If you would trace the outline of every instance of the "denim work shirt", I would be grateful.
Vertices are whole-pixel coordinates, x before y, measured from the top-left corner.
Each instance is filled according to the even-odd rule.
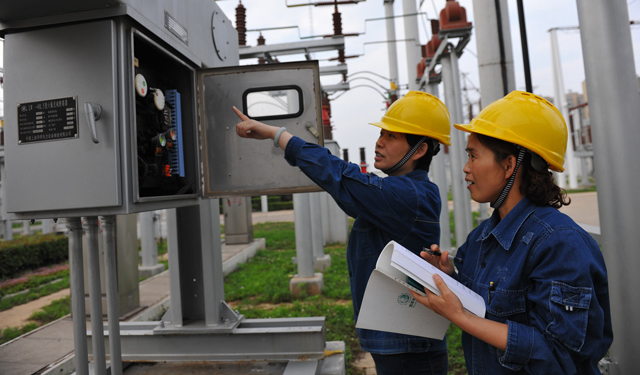
[[[549,206],[537,206],[524,197],[501,222],[497,209],[490,218],[469,234],[466,243],[459,248],[458,255],[465,263],[456,265],[458,272],[454,277],[484,298],[487,308],[486,318],[509,325],[506,351],[500,350],[464,332],[462,340],[467,369],[470,375],[483,374],[600,374],[596,363],[606,354],[613,338],[605,263],[598,244],[568,216]],[[490,288],[490,282],[494,282],[494,288]]]
[[[438,242],[440,234],[439,217],[441,206],[439,191],[436,185],[429,180],[427,171],[415,170],[403,176],[381,178],[374,174],[363,174],[356,164],[349,163],[331,154],[326,148],[306,142],[294,136],[288,143],[285,150],[285,158],[293,166],[297,166],[312,180],[330,194],[345,213],[356,219],[349,237],[347,252],[349,275],[355,318],[357,320],[368,279],[375,268],[378,256],[389,241],[393,240],[418,254],[422,248]],[[373,330],[357,329],[362,349],[375,354],[393,354],[446,349],[446,341]]]

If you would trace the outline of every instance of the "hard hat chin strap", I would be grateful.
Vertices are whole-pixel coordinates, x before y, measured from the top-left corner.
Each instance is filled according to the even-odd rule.
[[[425,141],[428,138],[425,136],[417,142],[407,154],[395,165],[392,168],[381,171],[388,175],[396,171],[404,165],[413,155],[418,149]]]
[[[490,206],[495,209],[498,209],[502,205],[513,185],[518,169],[522,162],[524,157],[527,150],[523,147],[519,147],[519,151],[513,173],[500,195]]]

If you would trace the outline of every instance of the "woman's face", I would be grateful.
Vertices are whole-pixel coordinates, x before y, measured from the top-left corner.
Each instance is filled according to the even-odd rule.
[[[505,167],[500,163],[496,162],[494,152],[479,141],[478,137],[472,132],[469,137],[466,150],[468,154],[468,159],[463,169],[468,188],[472,199],[479,203],[494,202],[499,196],[507,182]]]
[[[404,134],[381,129],[380,134],[375,146],[375,150],[374,167],[380,170],[386,170],[391,168],[397,164],[409,151],[411,147],[409,145]],[[407,167],[411,168],[408,162],[392,175],[400,175],[410,172],[408,171],[404,171]],[[398,173],[402,171],[403,173]]]

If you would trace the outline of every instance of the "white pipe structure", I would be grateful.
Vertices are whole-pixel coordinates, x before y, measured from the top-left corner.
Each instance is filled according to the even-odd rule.
[[[173,269],[178,270],[180,269],[180,258],[178,252],[178,225],[177,208],[166,210],[167,232],[167,245],[169,264]],[[181,327],[183,324],[182,301],[180,286],[180,283],[176,282],[170,282],[170,291],[171,303],[172,305],[170,317],[170,324],[175,327]],[[175,273],[173,279],[179,280]]]
[[[119,316],[119,301],[117,281],[116,242],[116,217],[112,215],[100,218],[103,228],[105,274],[109,336],[110,360],[110,375],[122,375],[122,361]]]
[[[458,58],[457,54],[453,48],[450,54],[453,81],[454,97],[456,101],[455,107],[457,123],[465,123],[463,113],[461,85]],[[464,229],[467,234],[473,230],[473,226],[470,193],[463,177],[462,184],[462,189],[464,198],[462,199],[463,207],[465,214],[464,219],[460,221],[464,225]],[[453,130],[461,136],[455,138],[458,145],[458,155],[460,158],[461,172],[465,164],[465,160],[467,159],[466,146],[466,137],[467,133]],[[459,242],[457,246],[463,243]],[[459,225],[457,221],[455,225]],[[466,241],[466,235],[464,239]]]
[[[2,224],[2,235],[4,241],[9,241],[13,239],[13,233],[12,222],[8,218],[6,210],[6,205],[5,190],[4,186],[0,183],[0,212]],[[0,158],[0,179],[4,179],[6,174],[5,171],[5,167],[4,158]]]
[[[51,219],[42,219],[41,222],[42,230],[42,234],[46,234],[54,232],[53,231],[53,220]]]
[[[494,0],[489,3],[484,0],[473,0],[474,30],[476,37],[478,68],[482,105],[486,106],[503,97],[515,89],[515,80],[514,63],[507,0],[500,0],[498,4],[501,12],[498,16],[496,6],[493,6]],[[497,23],[499,18],[501,22]]]
[[[268,212],[268,196],[264,195],[262,195],[261,198],[261,211],[264,213]]]
[[[86,331],[86,314],[84,296],[85,296],[84,283],[82,231],[82,226],[81,219],[77,217],[75,218],[67,218],[66,223],[69,235],[69,249],[71,300],[73,326],[75,370],[77,375],[89,375],[87,338]]]
[[[464,135],[458,130],[452,127],[451,136],[451,146],[449,149],[449,155],[451,163],[451,181],[453,197],[456,244],[457,247],[466,241],[467,236],[471,230],[471,222],[472,218],[471,211],[466,208],[470,206],[470,196],[465,182],[463,169],[464,165],[463,160],[463,153],[466,146],[464,143]],[[450,112],[451,124],[457,123],[461,123],[461,115],[457,108],[456,91],[454,86],[457,81],[454,77],[454,70],[452,65],[457,63],[457,58],[452,58],[455,54],[455,50],[441,57],[442,77],[445,94],[445,102]],[[469,206],[465,205],[465,201],[469,202]]]
[[[480,85],[481,103],[486,106],[499,99],[515,89],[515,77],[512,45],[507,0],[500,0],[497,7],[488,5],[486,1],[473,0],[474,20],[474,31],[476,35],[476,46]],[[489,203],[480,203],[480,221],[488,218]],[[500,19],[500,28],[498,28],[498,19]],[[500,9],[500,15],[497,14]]]
[[[640,164],[637,160],[637,148],[640,143],[640,100],[634,59],[627,0],[578,0],[577,4],[593,138],[595,172],[598,189],[598,202],[601,232],[601,244],[608,271],[610,299],[614,338],[610,351],[610,364],[607,373],[636,374],[640,368],[640,357],[637,352],[640,347],[640,321],[637,317],[640,304],[637,293],[640,288],[640,280],[637,276],[640,254],[637,250],[640,239],[638,224],[637,188],[640,183]]]
[[[91,217],[85,217],[83,228],[86,234],[86,240],[87,246],[86,250],[87,258],[90,302],[90,311],[92,332],[93,358],[93,373],[97,375],[106,375],[106,359],[104,337],[102,303],[102,295],[100,279],[100,257],[98,231],[98,219],[95,215]]]
[[[408,84],[409,90],[418,90],[419,88],[417,80],[417,65],[421,60],[422,56],[420,48],[416,0],[403,0],[403,4],[405,39],[407,39],[406,46]]]
[[[158,263],[158,248],[155,233],[154,218],[155,214],[152,210],[148,212],[142,212],[137,214],[140,229],[141,255],[141,267],[155,267]]]
[[[320,192],[316,192],[312,193],[309,193],[310,209],[310,218],[311,232],[312,250],[314,262],[324,257],[324,240],[323,225],[321,203]]]
[[[568,105],[566,99],[560,55],[557,38],[557,29],[554,28],[549,30],[550,34],[551,44],[552,63],[554,82],[554,104],[561,112],[568,127],[569,121]],[[578,185],[573,146],[572,135],[569,135],[567,143],[567,148],[565,156],[565,172],[556,174],[557,179],[561,188],[567,187],[566,178],[567,173],[569,177],[569,187],[572,189],[577,189]]]
[[[395,20],[394,15],[394,0],[384,0],[384,3],[387,40],[388,57],[389,69],[389,80],[399,86],[398,75],[398,59],[396,43],[392,41],[396,40]],[[397,94],[397,90],[390,90],[390,94]]]
[[[297,278],[310,278],[314,276],[314,270],[312,244],[311,215],[310,210],[310,193],[299,193],[293,195],[294,209],[295,232],[296,250],[296,260],[298,272]]]
[[[440,241],[439,246],[442,251],[451,251],[451,241],[450,218],[448,204],[448,195],[449,187],[447,181],[444,146],[441,146],[441,150],[439,154],[433,157],[430,170],[433,177],[433,181],[438,186],[441,200],[440,223]],[[438,83],[429,83],[426,87],[426,91],[434,96],[439,97]]]

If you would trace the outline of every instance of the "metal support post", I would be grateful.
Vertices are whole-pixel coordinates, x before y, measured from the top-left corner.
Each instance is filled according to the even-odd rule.
[[[448,196],[449,186],[447,180],[445,160],[445,153],[442,146],[441,152],[432,159],[431,170],[434,182],[438,186],[441,200],[440,225],[440,230],[441,232],[439,245],[442,251],[451,251],[451,241],[450,218],[448,204]],[[438,83],[429,83],[426,91],[435,96],[439,96]]]
[[[158,264],[158,245],[156,237],[156,228],[154,224],[155,216],[155,212],[153,211],[137,213],[137,217],[139,228],[139,234],[141,245],[141,265],[138,267],[140,276],[145,278],[150,277],[165,270],[164,264]]]
[[[291,294],[295,296],[298,295],[304,291],[310,295],[317,295],[321,293],[323,286],[323,273],[314,273],[313,232],[311,220],[311,193],[293,194],[296,244],[296,257],[294,261],[297,265],[298,273],[291,279],[289,284]],[[317,234],[322,239],[322,231],[321,227]],[[319,208],[316,212],[320,213]]]
[[[32,234],[31,228],[31,224],[29,220],[24,220],[23,223],[23,234],[26,236],[28,236]]]
[[[569,124],[569,117],[568,108],[563,80],[563,76],[557,37],[557,29],[550,29],[552,62],[554,82],[554,104],[561,112],[567,124]],[[568,173],[569,179],[569,187],[573,189],[578,188],[577,176],[576,171],[572,138],[573,134],[569,134],[565,158],[565,165],[566,171],[562,173],[557,174],[559,181],[559,187],[567,187],[566,176]]]
[[[76,375],[89,375],[88,362],[88,357],[84,294],[84,281],[82,241],[82,226],[80,218],[67,218],[66,222],[69,238],[70,280],[74,338],[75,359]]]
[[[53,221],[50,219],[43,219],[41,220],[42,226],[42,234],[45,234],[52,233]]]
[[[264,213],[268,212],[268,196],[264,195],[262,196],[261,197],[261,211]]]
[[[181,327],[183,324],[182,303],[180,283],[181,279],[180,274],[180,265],[178,249],[178,230],[177,209],[169,209],[166,211],[167,231],[167,246],[170,269],[170,290],[171,306],[165,317],[169,319],[171,326],[177,327]]]
[[[416,0],[403,0],[403,12],[405,16],[403,19],[405,32],[406,46],[408,78],[408,85],[410,90],[418,90],[417,75],[416,65],[421,61],[421,55],[419,39],[419,34],[417,14]]]
[[[157,243],[155,239],[154,220],[154,212],[150,211],[151,212],[142,212],[138,214],[138,220],[140,232],[139,234],[141,245],[141,263],[142,267],[151,267],[156,265],[158,261],[158,254]]]
[[[503,97],[516,88],[515,83],[514,62],[507,0],[496,0],[497,7],[490,5],[484,0],[473,0],[474,25],[479,76],[482,104],[486,106]],[[500,14],[496,13],[499,8]]]
[[[314,273],[312,246],[311,216],[310,211],[310,193],[293,194],[295,230],[296,246],[296,252],[297,274],[299,278],[306,278],[313,277]]]
[[[478,61],[478,65],[481,94],[481,102],[486,106],[503,97],[515,89],[515,81],[514,62],[510,29],[508,6],[507,0],[500,0],[496,1],[497,6],[487,6],[487,2],[480,0],[474,0],[473,5]],[[489,203],[481,203],[479,220],[488,219]]]
[[[119,312],[119,300],[117,282],[116,243],[116,220],[115,216],[110,215],[101,218],[103,228],[104,246],[104,255],[105,273],[107,305],[110,358],[110,375],[122,375],[122,362],[120,333]]]
[[[199,206],[200,212],[200,230],[202,254],[202,277],[205,314],[205,324],[208,326],[217,326],[223,322],[222,311],[220,303],[224,301],[224,277],[222,263],[221,232],[220,225],[219,199],[202,199]]]
[[[310,212],[311,218],[310,218],[312,238],[312,246],[314,259],[321,259],[324,255],[324,246],[322,222],[322,218],[320,204],[320,192],[314,193],[309,193],[310,197]]]
[[[389,42],[387,45],[387,49],[389,68],[389,79],[399,87],[398,72],[398,62],[397,47],[395,42]],[[395,22],[393,5],[394,1],[392,0],[385,0],[384,3],[386,30],[387,41],[395,41],[396,37]],[[390,90],[390,94],[393,94],[397,95],[397,90]]]
[[[451,144],[449,155],[451,163],[451,182],[453,195],[456,245],[458,246],[464,242],[469,233],[468,228],[471,221],[471,212],[466,210],[466,206],[464,201],[470,199],[464,178],[462,153],[465,147],[463,134],[456,129],[452,129],[451,134]],[[455,92],[454,86],[456,81],[453,77],[452,61],[451,57],[455,52],[444,55],[441,60],[443,81],[445,94],[445,101],[450,111],[452,124],[458,122],[456,105]]]
[[[87,247],[86,252],[87,256],[90,302],[90,309],[92,333],[93,357],[93,361],[94,365],[93,372],[98,375],[106,375],[106,360],[102,319],[103,315],[102,308],[102,296],[100,280],[100,261],[98,231],[98,218],[94,216],[84,218],[84,228],[87,239]]]
[[[2,222],[3,231],[2,235],[4,241],[11,241],[13,238],[13,233],[12,222],[8,218],[6,208],[6,203],[5,190],[4,184],[0,184],[0,195]],[[0,153],[0,180],[4,180],[6,175],[5,170],[4,153]]]
[[[611,313],[614,333],[614,340],[610,350],[611,365],[609,371],[617,370],[619,374],[634,374],[640,367],[640,357],[636,351],[640,346],[640,321],[637,317],[637,312],[640,307],[640,300],[633,297],[640,288],[640,278],[635,277],[640,260],[640,253],[636,249],[640,236],[637,223],[637,187],[640,183],[640,164],[634,156],[640,143],[640,134],[638,122],[640,118],[640,102],[634,58],[627,1],[621,0],[608,1],[590,0],[579,0],[577,4],[592,128],[595,169],[598,188],[598,202],[601,231],[601,244],[608,271]]]
[[[311,221],[312,243],[313,253],[314,269],[321,272],[330,266],[331,262],[331,258],[329,254],[324,254],[324,233],[322,213],[321,192],[310,193],[310,205]]]
[[[462,97],[458,57],[458,56],[454,49],[449,55],[451,62],[451,70],[454,83],[453,87],[456,104],[455,106],[456,120],[459,123],[463,123],[464,116],[463,115]],[[466,183],[463,178],[461,187],[463,197],[462,201],[464,205],[464,221],[461,221],[467,234],[471,232],[473,228],[472,222],[471,199],[469,191],[466,187]],[[465,163],[466,155],[466,137],[467,133],[456,131],[459,135],[453,138],[456,142],[461,165],[463,167]],[[466,240],[466,234],[463,241],[462,239],[458,244],[458,246]],[[456,152],[456,148],[454,147],[451,152]],[[462,173],[462,168],[460,170]]]

